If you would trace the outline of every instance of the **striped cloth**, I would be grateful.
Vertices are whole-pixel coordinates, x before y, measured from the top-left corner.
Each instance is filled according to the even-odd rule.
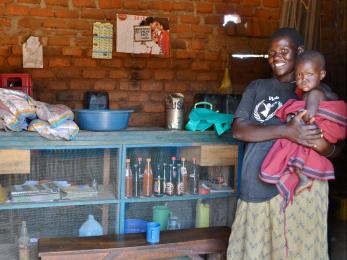
[[[227,253],[227,260],[279,260],[283,259],[298,260],[324,260],[328,259],[327,239],[327,221],[328,199],[328,183],[315,180],[310,191],[305,190],[298,195],[294,201],[286,210],[286,223],[284,223],[285,218],[281,210],[281,205],[282,197],[279,195],[268,201],[259,203],[246,202],[239,200],[230,238]],[[288,242],[288,255],[286,255],[286,237]]]

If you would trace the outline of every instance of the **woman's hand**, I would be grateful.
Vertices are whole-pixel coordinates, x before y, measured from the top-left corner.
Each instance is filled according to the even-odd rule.
[[[297,143],[308,147],[315,148],[319,145],[323,147],[324,143],[318,140],[323,139],[323,135],[321,129],[316,126],[318,125],[312,124],[308,124],[310,125],[305,124],[304,119],[303,119],[308,111],[304,110],[296,115],[292,120],[285,125],[285,137],[291,140],[292,141]],[[327,148],[323,148],[321,149],[325,149]]]

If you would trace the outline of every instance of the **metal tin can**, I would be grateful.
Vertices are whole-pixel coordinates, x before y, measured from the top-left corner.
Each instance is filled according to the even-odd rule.
[[[167,128],[170,129],[175,129],[179,130],[183,129],[184,113],[184,95],[180,93],[173,93],[166,98],[166,118]]]

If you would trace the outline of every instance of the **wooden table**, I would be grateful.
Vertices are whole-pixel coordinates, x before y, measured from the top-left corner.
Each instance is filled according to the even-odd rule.
[[[121,260],[150,259],[161,259],[173,257],[188,256],[194,259],[203,259],[199,256],[204,254],[213,255],[215,259],[225,259],[225,255],[228,243],[230,232],[230,227],[210,227],[208,228],[198,228],[164,231],[160,232],[160,243],[152,245],[146,242],[145,233],[93,237],[51,238],[44,238],[39,240],[38,249],[39,256],[43,260],[106,260],[117,259]]]

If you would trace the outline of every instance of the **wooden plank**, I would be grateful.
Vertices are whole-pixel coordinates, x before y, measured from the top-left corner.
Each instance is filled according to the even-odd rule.
[[[87,255],[93,256],[97,259],[158,259],[183,256],[192,256],[202,254],[206,254],[225,253],[228,245],[228,241],[230,234],[230,227],[209,227],[207,228],[197,228],[176,230],[164,231],[160,232],[160,243],[152,245],[146,242],[146,234],[142,233],[119,235],[93,237],[53,238],[44,238],[39,240],[38,247],[38,253],[42,260],[65,259],[77,259],[76,256],[83,255],[84,257],[79,259],[89,259]],[[98,258],[103,253],[107,253],[107,257],[103,258]]]
[[[104,149],[103,171],[103,183],[104,187],[109,187],[110,179],[110,149]],[[103,230],[104,234],[108,234],[109,218],[109,205],[103,205],[102,208],[102,222]]]
[[[29,174],[30,172],[30,150],[0,150],[0,174]]]
[[[237,145],[225,144],[215,144],[211,145],[203,145],[196,147],[185,147],[180,149],[180,155],[185,157],[190,161],[192,157],[196,157],[198,165],[203,166],[228,166],[235,165],[235,161],[237,161],[237,153],[235,153],[235,148],[237,151]]]

